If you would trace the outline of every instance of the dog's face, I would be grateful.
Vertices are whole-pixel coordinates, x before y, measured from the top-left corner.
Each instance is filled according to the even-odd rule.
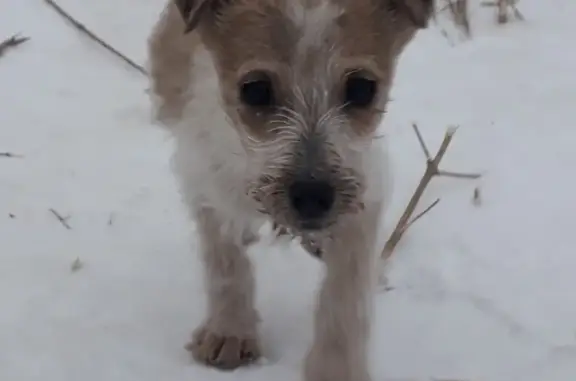
[[[366,186],[363,171],[365,156],[386,108],[396,60],[418,29],[425,27],[432,12],[433,0],[175,0],[187,24],[187,32],[197,29],[205,46],[213,55],[219,78],[223,106],[240,138],[250,159],[248,192],[275,222],[301,232],[324,229],[331,225],[341,215],[354,212],[363,206],[362,194]]]

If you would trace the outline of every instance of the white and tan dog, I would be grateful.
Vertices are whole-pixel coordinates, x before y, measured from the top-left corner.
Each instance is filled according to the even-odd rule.
[[[149,41],[150,74],[157,118],[175,138],[174,166],[189,213],[197,223],[207,287],[208,308],[206,321],[197,329],[188,348],[197,361],[226,370],[253,363],[260,355],[258,334],[259,316],[254,306],[255,280],[245,248],[256,239],[259,227],[268,220],[301,239],[309,252],[322,257],[326,270],[315,313],[314,339],[303,368],[305,381],[369,381],[368,351],[374,265],[378,253],[376,242],[386,190],[386,158],[381,141],[375,141],[376,131],[384,115],[398,57],[417,31],[426,26],[433,10],[433,0],[170,0],[155,27]]]

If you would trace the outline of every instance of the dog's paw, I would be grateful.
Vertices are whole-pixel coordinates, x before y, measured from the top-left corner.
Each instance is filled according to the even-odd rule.
[[[303,368],[303,381],[371,381],[371,377],[367,366],[363,363],[359,363],[351,359],[348,354],[331,351],[326,351],[326,348],[319,350],[313,347],[309,352],[305,360]]]
[[[191,342],[187,344],[186,348],[197,362],[216,368],[223,370],[233,370],[242,366],[246,366],[255,363],[261,356],[260,346],[256,337],[244,337],[223,335],[213,331],[205,327],[200,327],[194,334]]]

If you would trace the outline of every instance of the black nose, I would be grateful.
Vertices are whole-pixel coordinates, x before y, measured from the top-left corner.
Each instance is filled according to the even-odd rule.
[[[292,207],[300,219],[307,220],[312,220],[322,218],[329,212],[333,205],[335,197],[335,189],[328,183],[323,181],[311,180],[295,181],[290,187],[289,192],[289,197]]]

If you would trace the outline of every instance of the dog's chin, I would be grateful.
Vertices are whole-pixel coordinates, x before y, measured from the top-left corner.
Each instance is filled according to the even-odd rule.
[[[281,228],[285,231],[295,236],[299,236],[315,234],[320,234],[328,230],[333,224],[326,220],[295,220],[287,221],[281,218],[271,218],[271,220],[276,229]]]
[[[300,221],[296,224],[297,226],[297,230],[301,231],[303,233],[315,233],[319,232],[328,228],[329,226],[328,224],[322,221],[310,220],[306,220],[308,221]]]
[[[317,220],[302,220],[294,221],[290,229],[298,235],[316,235],[321,234],[330,230],[334,223],[334,221],[323,219],[319,219]]]

